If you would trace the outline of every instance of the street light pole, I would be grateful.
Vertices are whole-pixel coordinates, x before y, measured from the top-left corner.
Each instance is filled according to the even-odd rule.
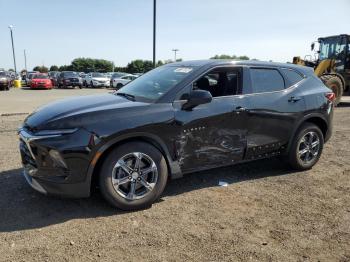
[[[13,33],[12,31],[13,27],[11,24],[9,27],[11,36],[12,48],[13,54],[14,66],[15,74],[17,74],[16,64],[15,55],[14,46],[13,37]]]
[[[177,56],[176,56],[178,51],[180,50],[178,49],[172,49],[172,50],[174,53],[174,62],[178,61],[177,60]]]
[[[155,69],[156,65],[156,0],[154,0],[153,5],[153,66]]]
[[[24,48],[24,54],[25,68],[26,72],[28,72],[27,69],[27,62],[26,55],[26,51]]]

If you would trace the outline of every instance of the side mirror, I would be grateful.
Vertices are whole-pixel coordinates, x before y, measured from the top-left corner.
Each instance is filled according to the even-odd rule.
[[[201,90],[194,90],[188,95],[187,100],[187,101],[182,107],[183,110],[190,111],[195,107],[202,104],[210,103],[212,100],[212,96],[210,92],[209,91]]]
[[[311,51],[313,51],[315,47],[315,43],[313,42],[311,45]]]

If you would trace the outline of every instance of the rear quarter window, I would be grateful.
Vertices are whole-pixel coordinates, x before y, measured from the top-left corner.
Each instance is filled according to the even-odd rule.
[[[279,71],[275,69],[255,68],[251,68],[250,71],[252,85],[251,92],[253,93],[257,93],[270,92],[283,90],[285,87],[284,79],[283,78]]]
[[[291,86],[301,81],[304,77],[300,74],[292,69],[282,68],[281,70],[285,76],[288,81],[288,86]]]

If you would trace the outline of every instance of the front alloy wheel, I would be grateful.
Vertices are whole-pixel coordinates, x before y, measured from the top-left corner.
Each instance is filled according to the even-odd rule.
[[[99,180],[100,190],[105,199],[115,207],[125,210],[133,210],[145,208],[149,206],[159,198],[165,187],[168,175],[168,171],[166,161],[161,152],[155,147],[150,144],[141,142],[129,142],[116,147],[110,152],[103,162],[99,176]]]
[[[124,156],[118,160],[113,169],[112,174],[112,183],[114,188],[119,195],[129,200],[141,199],[151,192],[154,188],[157,182],[158,178],[158,172],[157,167],[153,160],[147,155],[143,153],[139,152],[133,152]]]

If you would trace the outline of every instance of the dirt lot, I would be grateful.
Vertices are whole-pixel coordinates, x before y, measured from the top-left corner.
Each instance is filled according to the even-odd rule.
[[[41,104],[64,96],[106,92],[106,90],[63,90],[41,91],[14,90],[0,93],[0,192],[0,261],[145,261],[320,261],[350,261],[350,103],[343,103],[335,112],[334,133],[330,142],[326,144],[321,160],[311,171],[293,173],[276,159],[267,160],[188,175],[182,179],[170,181],[160,201],[147,210],[127,213],[115,210],[105,203],[99,193],[95,193],[91,198],[79,200],[60,199],[44,196],[33,191],[25,182],[20,173],[21,168],[17,142],[16,130],[26,114],[16,115],[12,113],[28,113]],[[217,187],[220,179],[229,182],[229,187]]]

